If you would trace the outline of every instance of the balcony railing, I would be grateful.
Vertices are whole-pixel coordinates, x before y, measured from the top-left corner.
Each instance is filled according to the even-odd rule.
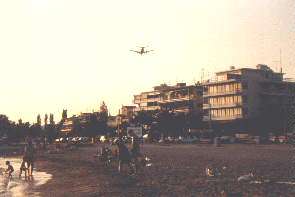
[[[237,103],[220,104],[203,104],[203,109],[207,109],[222,108],[229,108],[236,107],[240,107],[244,104],[241,102],[239,102]]]
[[[240,94],[246,91],[244,90],[245,91],[239,90],[233,90],[235,91],[230,91],[214,92],[203,92],[203,96],[206,97],[216,96],[229,95],[236,94]]]
[[[239,119],[243,118],[243,115],[239,114],[235,115],[229,116],[215,116],[211,115],[211,117],[209,116],[203,116],[203,120],[206,121],[210,121],[211,118],[212,121],[217,120],[232,120]]]
[[[155,102],[160,101],[160,98],[150,98],[146,101],[149,102]]]
[[[204,83],[204,85],[209,85],[220,84],[224,84],[234,82],[239,82],[242,80],[237,78],[236,79],[234,78],[231,79],[223,80],[212,79]]]
[[[179,97],[173,97],[169,99],[165,99],[158,102],[160,103],[167,103],[174,102],[187,101],[194,98],[192,97],[194,96],[183,96]]]

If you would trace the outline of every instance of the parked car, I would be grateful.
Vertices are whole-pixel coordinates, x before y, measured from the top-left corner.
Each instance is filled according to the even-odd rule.
[[[286,136],[278,136],[278,139],[279,143],[287,143],[288,141],[288,137]]]
[[[103,135],[102,136],[101,135],[99,139],[100,141],[101,142],[107,142],[107,137]]]
[[[167,138],[162,138],[157,142],[161,143],[165,143],[169,142]]]
[[[222,136],[219,138],[221,143],[235,143],[236,139],[235,137],[231,136]]]
[[[253,136],[248,135],[250,134],[244,133],[236,133],[235,136],[236,141],[240,143],[255,143],[253,139]]]
[[[63,143],[67,142],[66,138],[62,137],[55,139],[55,142],[58,143]]]
[[[200,140],[196,137],[181,137],[180,135],[179,140],[180,142],[185,143],[195,143],[199,141]]]
[[[279,143],[279,138],[276,136],[270,136],[269,139],[270,142],[273,143]]]
[[[167,136],[167,141],[170,143],[174,143],[175,142],[175,138],[170,136],[168,138]]]
[[[210,138],[200,138],[199,141],[200,143],[207,144],[212,143],[212,139]]]

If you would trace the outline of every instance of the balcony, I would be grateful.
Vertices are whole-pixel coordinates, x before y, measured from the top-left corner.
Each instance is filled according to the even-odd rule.
[[[160,101],[160,98],[150,98],[146,101],[149,102],[156,102]]]
[[[244,91],[240,90],[233,90],[235,91],[231,91],[215,92],[205,92],[203,93],[203,97],[214,97],[218,96],[231,95],[240,94],[245,93],[245,89]]]
[[[161,108],[158,106],[148,106],[144,109],[148,111],[158,110]]]
[[[172,97],[172,98],[159,101],[157,102],[162,103],[171,103],[176,102],[187,101],[191,99],[193,99],[193,95],[189,96],[176,97]]]
[[[232,120],[239,119],[243,118],[243,115],[239,114],[231,116],[213,116],[212,114],[211,119],[212,121],[225,120]],[[210,121],[210,117],[208,116],[203,116],[203,120],[206,121]]]
[[[133,100],[133,103],[136,104],[140,104],[141,100],[140,102],[140,99]]]
[[[240,103],[236,103],[220,104],[203,104],[203,109],[209,109],[224,108],[229,108],[238,107],[242,107],[244,105],[241,101]]]
[[[233,79],[221,80],[209,80],[209,81],[204,83],[204,85],[209,85],[224,84],[236,82],[240,82],[242,80],[239,78],[231,78]]]

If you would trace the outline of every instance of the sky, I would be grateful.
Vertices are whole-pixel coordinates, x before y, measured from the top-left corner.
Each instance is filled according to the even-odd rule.
[[[107,0],[1,0],[0,5],[0,81],[1,85],[0,106],[0,114],[6,114],[11,120],[16,121],[20,118],[24,121],[36,122],[37,113],[43,118],[46,113],[54,113],[56,122],[60,120],[62,110],[67,108],[69,116],[83,112],[97,111],[101,102],[105,101],[112,115],[117,114],[120,106],[132,104],[133,96],[143,91],[152,90],[153,86],[163,83],[172,85],[178,82],[186,82],[190,84],[201,79],[212,77],[216,71],[227,70],[230,66],[241,67],[253,67],[259,63],[267,64],[274,70],[279,71],[280,50],[282,51],[281,60],[285,77],[295,77],[295,0],[289,0],[147,0]],[[141,56],[129,50],[136,50],[137,46],[146,46],[154,52]]]

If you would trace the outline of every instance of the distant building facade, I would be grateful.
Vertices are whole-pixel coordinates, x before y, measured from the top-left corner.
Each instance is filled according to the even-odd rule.
[[[170,87],[170,88],[162,93],[162,95],[161,99],[158,103],[161,109],[171,110],[173,111],[186,113],[191,111],[195,111],[199,113],[201,113],[202,107],[202,87],[200,84],[196,85],[190,85],[188,86],[184,83],[180,83],[175,86]]]
[[[126,117],[131,118],[132,118],[132,117],[134,114],[136,107],[137,106],[122,106],[120,110],[120,113],[119,114]]]
[[[280,117],[276,118],[276,114],[280,114],[281,117],[287,115],[286,110],[293,102],[295,89],[294,82],[290,82],[283,80],[283,73],[271,70],[267,65],[260,64],[255,67],[257,69],[247,68],[236,69],[232,67],[230,70],[216,73],[217,80],[213,81],[209,81],[203,84],[204,89],[203,96],[203,109],[204,115],[203,120],[208,121],[213,124],[217,122],[220,130],[250,131],[267,130],[267,132],[272,132],[276,130],[282,130],[284,122]],[[271,126],[267,126],[266,122],[274,119],[275,123]],[[271,107],[273,111],[270,110]]]
[[[141,94],[134,96],[134,102],[138,107],[134,110],[139,111],[147,111],[166,110],[170,110],[178,112],[187,112],[195,110],[202,111],[202,88],[201,84],[190,85],[188,86],[184,83],[179,83],[174,86],[170,86],[163,84],[159,86],[155,86],[153,91],[146,92],[142,92]]]
[[[91,113],[80,113],[80,115],[75,115],[71,117],[63,119],[63,123],[60,130],[62,134],[69,134],[73,132],[75,128],[75,123],[77,123],[78,121],[80,129],[83,129],[87,123],[91,120],[91,119],[94,114],[97,118],[99,113],[100,112],[93,112]]]
[[[62,125],[60,130],[61,132],[62,133],[67,135],[68,134],[72,132],[73,131],[73,127],[74,117],[70,117],[72,118],[64,118],[64,121]]]
[[[138,95],[135,95],[134,98],[134,104],[138,105],[138,108],[137,106],[136,111],[150,111],[159,110],[160,108],[159,104],[158,106],[158,101],[162,100],[161,99],[161,92],[157,91],[152,91],[148,92],[143,92]]]

